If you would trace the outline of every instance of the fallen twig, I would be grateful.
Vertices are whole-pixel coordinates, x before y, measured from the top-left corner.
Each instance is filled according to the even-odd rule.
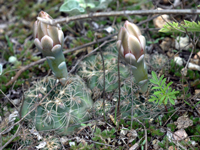
[[[92,13],[80,15],[70,17],[55,19],[49,20],[45,20],[39,17],[37,17],[37,19],[47,24],[54,25],[56,25],[60,23],[67,23],[71,21],[73,21],[85,19],[92,18],[103,17],[116,16],[120,16],[125,15],[123,16],[130,15],[141,15],[160,14],[158,15],[167,14],[176,14],[182,15],[186,14],[189,15],[200,14],[200,10],[196,9],[168,9],[164,10],[139,10],[127,11],[129,10],[123,11],[118,11],[104,12]]]
[[[13,136],[12,135],[12,139],[11,137],[1,148],[0,146],[0,150],[3,150],[16,136],[17,138],[17,135],[19,131],[19,130],[21,127],[21,126],[20,124],[17,130]]]

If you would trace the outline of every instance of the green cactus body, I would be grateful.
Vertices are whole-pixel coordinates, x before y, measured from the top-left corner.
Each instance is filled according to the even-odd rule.
[[[94,112],[99,116],[103,116],[105,111],[105,113],[109,112],[112,107],[112,104],[108,101],[105,100],[104,104],[105,102],[105,110],[103,107],[103,99],[99,99],[95,101],[94,104]]]
[[[96,55],[94,55],[87,58],[81,63],[80,62],[78,74],[82,77],[87,79],[87,83],[90,89],[98,89],[103,90],[103,81],[104,83],[103,76],[104,78],[103,72],[103,68],[101,56],[99,53]],[[105,88],[106,92],[112,92],[112,91],[117,89],[118,85],[118,75],[117,60],[118,56],[116,54],[109,52],[105,52],[103,53],[105,68]],[[129,72],[127,68],[122,64],[120,64],[120,70],[121,80],[123,80],[129,76]]]
[[[121,95],[120,97],[121,101],[120,112],[122,113],[122,117],[125,117],[130,116],[132,111],[133,111],[134,118],[135,117],[139,117],[139,119],[148,119],[153,118],[161,111],[162,107],[157,104],[148,101],[148,99],[145,100],[138,92],[140,90],[135,86],[135,82],[136,81],[131,80],[135,78],[133,78],[131,79],[129,78],[122,83],[123,85],[121,88]],[[117,91],[114,95],[114,99],[113,100],[115,101],[119,98],[118,93]],[[132,108],[132,104],[133,102],[133,106]],[[132,83],[130,82],[132,81]]]
[[[141,92],[143,92],[143,93],[147,91],[148,85],[148,76],[146,64],[143,62],[142,63],[138,63],[137,69],[135,66],[131,66],[133,77],[134,75],[135,81],[137,81],[138,86],[139,85]]]
[[[61,50],[59,50],[55,52],[54,52],[53,56],[46,56],[48,63],[53,72],[54,75],[59,79],[63,78],[67,78],[68,75],[67,68],[65,61],[65,58],[62,52],[62,48],[59,49]]]
[[[168,57],[162,54],[153,54],[152,53],[151,58],[147,58],[147,62],[154,68],[157,69],[161,69],[165,66],[166,69],[166,65],[170,64],[169,63],[169,61]],[[150,57],[149,55],[148,57]]]
[[[53,90],[51,92],[47,97],[47,98],[43,100],[36,110],[35,110],[26,117],[26,119],[34,119],[36,129],[40,131],[53,130],[61,134],[69,134],[73,132],[76,128],[80,126],[79,124],[88,119],[88,110],[91,109],[93,104],[91,98],[91,94],[90,90],[86,87],[84,81],[78,76],[73,77],[69,77],[67,81],[68,84],[64,85],[64,86],[60,84]],[[32,109],[33,109],[36,104],[40,102],[43,98],[53,87],[58,81],[52,77],[48,77],[48,78],[41,81],[35,83],[29,90],[25,92],[25,99],[22,107],[21,114],[21,118],[25,115]]]

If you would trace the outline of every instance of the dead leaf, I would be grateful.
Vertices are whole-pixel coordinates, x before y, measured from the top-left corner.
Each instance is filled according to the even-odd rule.
[[[162,15],[154,19],[153,18],[153,22],[155,26],[155,27],[160,28],[161,28],[166,24],[166,20],[168,22],[170,22],[169,17],[170,16],[165,14],[163,15]],[[158,10],[163,10],[160,8],[158,8]]]
[[[193,125],[193,121],[190,119],[189,119],[187,115],[182,115],[184,116],[179,117],[175,123],[175,126],[176,124],[178,129],[183,129],[188,128],[188,127]]]
[[[173,146],[171,146],[167,149],[170,150],[177,150],[177,148]]]
[[[183,129],[179,129],[181,130],[177,130],[173,135],[174,140],[179,141],[183,140],[183,139],[187,138],[188,135],[187,134],[185,130]]]

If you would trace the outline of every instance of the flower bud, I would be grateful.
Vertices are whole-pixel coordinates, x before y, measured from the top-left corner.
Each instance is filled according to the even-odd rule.
[[[36,20],[34,26],[34,38],[35,38],[34,42],[36,46],[42,53],[47,59],[48,63],[52,70],[54,75],[59,79],[63,79],[66,78],[67,74],[67,69],[65,61],[65,58],[62,52],[64,41],[64,35],[61,29],[60,30],[57,26],[53,26],[45,23],[39,20]],[[43,20],[45,21],[52,20],[52,18],[50,15],[43,11],[41,11],[38,16]]]
[[[119,33],[118,36],[117,46],[119,50],[119,52],[125,59],[128,63],[132,65],[137,67],[139,62],[143,61],[144,57],[145,47],[146,41],[144,37],[145,36],[142,36],[140,31],[138,27],[134,24],[127,21],[126,21],[123,27],[121,28]]]
[[[144,36],[142,36],[140,31],[138,27],[134,24],[127,21],[126,21],[124,25],[120,30],[118,36],[117,47],[121,56],[125,59],[126,62],[130,64],[133,71],[133,74],[137,83],[138,83],[142,90],[142,91],[146,91],[147,89],[147,79],[148,77],[146,65],[145,66],[144,59],[145,49],[146,41]]]

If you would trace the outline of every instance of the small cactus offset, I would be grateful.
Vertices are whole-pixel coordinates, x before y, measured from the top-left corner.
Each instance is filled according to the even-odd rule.
[[[146,42],[145,37],[141,35],[141,33],[138,27],[134,24],[127,21],[126,21],[124,25],[120,30],[118,36],[117,46],[120,54],[124,58],[126,62],[130,64],[132,69],[132,72],[136,82],[137,82],[141,89],[141,92],[146,92],[148,85],[148,78],[147,69],[146,65],[144,61],[145,48]]]
[[[62,31],[55,26],[48,25],[40,21],[35,21],[34,34],[35,38],[34,42],[37,47],[47,59],[48,63],[54,74],[56,78],[50,77],[44,78],[43,80],[35,82],[29,90],[24,93],[24,101],[21,110],[21,117],[24,117],[27,113],[28,115],[25,119],[32,120],[37,130],[41,131],[45,131],[54,130],[58,133],[64,135],[72,133],[82,122],[88,120],[88,112],[92,107],[93,103],[91,97],[91,92],[86,86],[84,81],[78,76],[72,76],[68,75],[67,68],[65,61],[65,58],[62,52],[63,42],[64,37]],[[40,19],[47,21],[52,19],[48,14],[42,11],[39,15]],[[29,114],[28,113],[39,104],[39,106]],[[56,84],[57,86],[51,92],[51,90]]]
[[[169,61],[168,57],[162,54],[152,54],[148,61],[147,61],[151,66],[152,67],[155,69],[162,69],[165,65],[165,69],[166,67],[169,63]]]
[[[96,55],[94,55],[87,58],[79,65],[79,69],[78,73],[81,77],[86,78],[87,82],[88,85],[90,89],[95,90],[94,92],[99,90],[102,91],[103,89],[104,76],[103,72],[103,68],[101,56],[99,53]],[[113,53],[109,52],[105,52],[103,53],[105,68],[105,88],[106,92],[112,92],[112,91],[117,89],[118,87],[118,76],[117,59],[117,55]],[[121,80],[123,80],[129,76],[129,72],[127,68],[122,64],[120,64],[120,70]]]

